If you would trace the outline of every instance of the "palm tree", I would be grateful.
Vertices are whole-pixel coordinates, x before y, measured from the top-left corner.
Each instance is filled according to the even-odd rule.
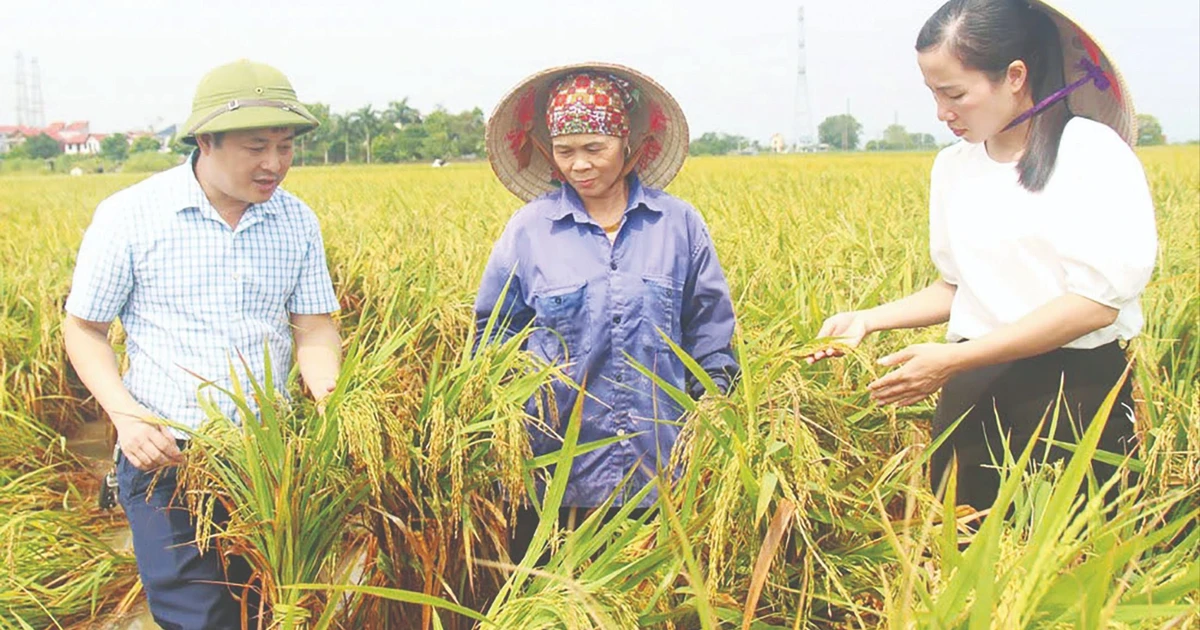
[[[383,123],[388,127],[392,127],[396,129],[401,129],[406,125],[423,122],[420,112],[408,104],[408,96],[399,101],[393,101],[389,102],[388,106],[380,115]]]
[[[329,145],[336,139],[334,125],[329,106],[323,103],[306,104],[307,109],[317,119],[319,126],[311,134],[311,143],[315,145],[313,149],[323,150],[323,158],[326,165],[329,161]],[[304,140],[302,136],[302,155],[303,153]]]
[[[335,137],[344,142],[345,149],[344,158],[344,163],[349,163],[351,158],[350,147],[350,137],[351,127],[349,114],[333,114],[331,117],[332,126],[335,130]]]
[[[367,163],[371,163],[371,135],[378,130],[380,122],[379,115],[373,110],[371,105],[368,104],[349,115],[351,124],[363,133],[365,140]]]

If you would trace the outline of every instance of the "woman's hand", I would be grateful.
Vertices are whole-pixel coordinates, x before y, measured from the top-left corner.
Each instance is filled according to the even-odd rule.
[[[913,345],[879,360],[880,365],[900,367],[868,385],[873,400],[880,404],[893,404],[905,406],[920,402],[941,388],[949,378],[959,371],[961,346],[957,344],[925,343]]]
[[[866,311],[851,311],[839,313],[827,319],[818,333],[818,338],[836,337],[840,343],[853,348],[858,346],[867,335],[873,332]],[[810,365],[824,358],[830,358],[844,355],[840,349],[830,346],[818,350],[806,356],[806,361]]]

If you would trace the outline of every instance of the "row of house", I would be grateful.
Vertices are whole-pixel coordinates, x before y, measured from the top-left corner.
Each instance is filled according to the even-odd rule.
[[[58,143],[63,153],[67,155],[97,155],[101,153],[101,142],[111,134],[91,133],[89,121],[76,121],[69,124],[62,122],[55,122],[45,127],[40,127],[8,125],[0,125],[0,154],[6,153],[30,138],[43,134],[47,135]],[[158,140],[162,151],[166,151],[176,128],[172,126],[157,132],[134,132],[122,134],[131,145],[139,136],[150,136]]]

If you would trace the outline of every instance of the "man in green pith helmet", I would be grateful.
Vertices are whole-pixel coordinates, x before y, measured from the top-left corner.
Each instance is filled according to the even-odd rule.
[[[279,187],[292,164],[294,139],[319,124],[298,100],[286,75],[268,65],[242,60],[213,69],[201,81],[180,140],[196,147],[186,163],[119,192],[99,204],[79,251],[63,327],[66,349],[80,378],[113,421],[118,437],[117,477],[120,501],[129,521],[140,574],[155,621],[165,629],[206,629],[240,627],[249,570],[239,557],[223,563],[216,552],[201,553],[195,544],[195,523],[177,492],[176,469],[189,436],[153,420],[161,417],[195,430],[207,419],[199,400],[210,399],[228,418],[240,418],[233,400],[218,392],[263,381],[268,359],[274,375],[289,375],[294,350],[302,380],[318,401],[333,391],[341,360],[340,339],[332,314],[338,310],[317,217],[305,203]],[[122,378],[106,333],[117,316],[125,329],[129,368]],[[286,397],[286,378],[275,385]]]

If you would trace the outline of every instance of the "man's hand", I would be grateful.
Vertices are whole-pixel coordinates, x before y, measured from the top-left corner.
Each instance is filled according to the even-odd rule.
[[[146,471],[181,462],[182,458],[174,437],[166,426],[153,423],[154,414],[136,401],[126,388],[119,373],[116,356],[106,336],[111,322],[87,321],[69,314],[65,319],[62,328],[65,346],[72,364],[83,383],[109,415],[117,431],[119,445],[126,458],[137,468]]]
[[[325,412],[327,400],[329,396],[336,389],[336,381],[326,381],[325,383],[310,385],[310,391],[317,408],[319,414],[323,416]]]
[[[113,416],[113,422],[118,434],[118,443],[123,454],[138,470],[151,471],[161,467],[181,464],[183,457],[177,446],[175,438],[167,426],[151,422],[153,415],[147,411],[141,417],[123,417]]]

